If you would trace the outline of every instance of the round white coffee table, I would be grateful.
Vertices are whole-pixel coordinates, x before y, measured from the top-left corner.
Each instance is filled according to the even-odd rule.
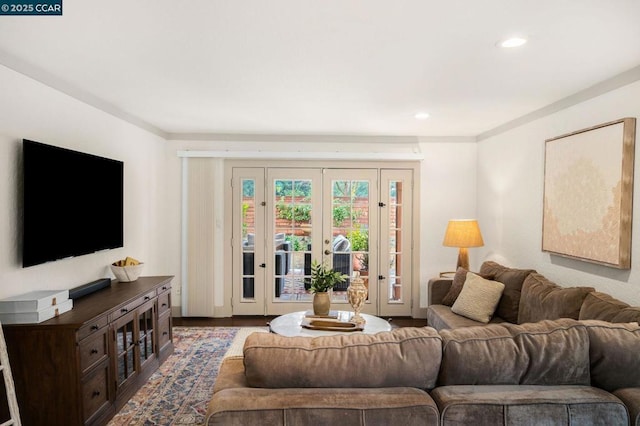
[[[299,311],[276,317],[269,323],[270,331],[277,334],[285,336],[323,336],[339,334],[351,334],[356,333],[373,334],[384,331],[390,331],[391,327],[390,323],[383,319],[372,315],[360,314],[366,321],[363,331],[354,331],[346,332],[338,331],[316,330],[309,329],[301,327],[301,323],[307,311]],[[354,313],[349,311],[337,311],[339,321],[348,321]]]

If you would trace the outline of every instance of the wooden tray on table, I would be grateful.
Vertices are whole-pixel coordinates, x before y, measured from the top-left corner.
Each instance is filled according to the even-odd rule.
[[[301,327],[314,330],[337,331],[343,332],[360,331],[364,329],[363,325],[359,325],[353,322],[346,322],[328,319],[308,318],[303,318],[301,323]]]

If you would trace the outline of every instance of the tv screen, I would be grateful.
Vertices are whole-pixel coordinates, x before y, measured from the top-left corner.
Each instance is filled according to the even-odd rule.
[[[65,258],[123,246],[123,194],[124,162],[23,139],[23,163],[24,167],[23,182],[23,268]]]

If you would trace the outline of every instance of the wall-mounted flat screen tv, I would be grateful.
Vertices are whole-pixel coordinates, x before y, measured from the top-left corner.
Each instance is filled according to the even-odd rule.
[[[23,235],[22,256],[23,268],[47,262],[123,246],[123,202],[124,162],[24,139],[23,144]]]

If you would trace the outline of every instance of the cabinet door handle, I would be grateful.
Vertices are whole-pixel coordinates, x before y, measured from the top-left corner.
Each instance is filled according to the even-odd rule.
[[[89,328],[93,331],[95,331],[99,329],[99,326],[97,325],[93,325]]]
[[[165,307],[167,306],[167,303],[161,303],[163,304],[160,306]]]
[[[128,311],[128,309],[126,308],[122,308],[121,311],[121,313],[127,313]]]
[[[169,334],[167,331],[164,331],[163,334],[163,336],[165,336]]]
[[[149,296],[145,296],[144,299],[146,301],[150,300],[150,297]]]
[[[100,391],[94,390],[92,394],[92,397],[95,397],[100,396],[101,392],[100,394]]]
[[[90,354],[97,354],[98,352],[98,350],[94,348],[95,349],[91,349]]]

